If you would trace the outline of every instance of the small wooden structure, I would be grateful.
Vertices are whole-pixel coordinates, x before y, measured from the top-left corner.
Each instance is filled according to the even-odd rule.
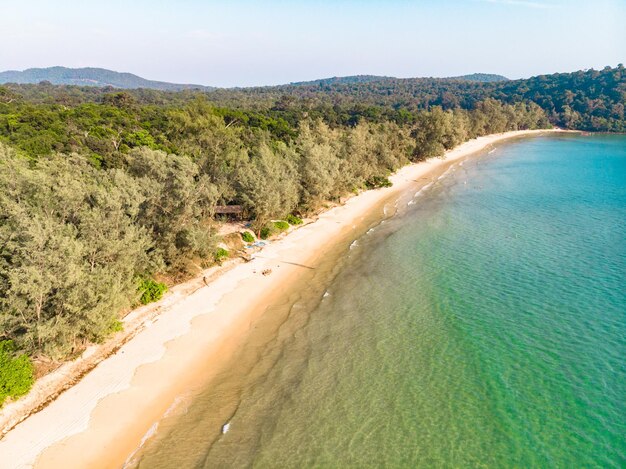
[[[243,217],[243,206],[239,205],[219,205],[215,207],[215,215],[226,215],[230,218],[239,219],[240,221]]]

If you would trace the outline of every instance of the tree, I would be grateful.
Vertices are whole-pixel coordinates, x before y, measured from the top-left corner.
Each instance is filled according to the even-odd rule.
[[[332,143],[334,135],[327,125],[319,120],[314,122],[305,121],[300,126],[296,146],[299,157],[299,167],[301,190],[300,203],[304,210],[315,210],[322,202],[331,198],[336,194],[336,182],[339,176],[339,171],[341,162]]]
[[[57,156],[39,160],[34,167],[4,147],[0,148],[0,329],[22,349],[42,352],[49,356],[60,358],[82,347],[85,341],[99,340],[108,334],[120,311],[132,305],[136,292],[135,277],[149,269],[153,262],[149,253],[152,244],[146,231],[135,223],[141,200],[132,196],[137,195],[129,178],[115,172],[102,174],[82,158]]]
[[[431,157],[442,156],[445,150],[444,141],[444,137],[450,133],[450,125],[448,117],[442,109],[437,107],[430,111],[423,111],[417,114],[415,123],[411,132],[411,136],[415,141],[413,159],[419,161]]]
[[[145,147],[130,151],[127,160],[127,171],[138,186],[141,197],[137,219],[137,223],[149,231],[154,241],[157,253],[170,273],[191,273],[203,266],[214,249],[216,242],[212,218],[219,194],[207,175],[201,174],[200,168],[187,157],[167,154],[161,151],[151,150]]]
[[[253,215],[255,219],[255,226],[259,229],[273,218],[281,218],[291,212],[299,201],[299,190],[296,166],[297,156],[293,150],[282,143],[275,144],[274,149],[266,142],[262,142],[250,155],[248,161],[239,166],[237,173],[238,192],[240,193],[241,201]]]

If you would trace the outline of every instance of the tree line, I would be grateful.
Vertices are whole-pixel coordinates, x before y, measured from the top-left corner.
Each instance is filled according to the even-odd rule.
[[[251,118],[258,118],[260,113],[272,119],[282,118],[293,126],[304,115],[323,118],[326,122],[345,125],[361,119],[372,121],[392,120],[400,124],[417,111],[439,106],[445,110],[458,108],[472,111],[478,103],[490,98],[506,103],[533,102],[542,108],[552,124],[571,129],[617,132],[625,132],[624,107],[626,103],[626,74],[623,64],[614,67],[538,76],[526,79],[485,82],[460,79],[418,78],[401,79],[371,76],[321,80],[280,86],[199,91],[167,92],[144,89],[127,91],[141,105],[168,106],[183,106],[200,95],[204,96],[215,106],[257,115]],[[42,85],[12,85],[0,86],[0,102],[9,101],[36,104],[55,104],[72,107],[82,103],[103,103],[115,91],[111,88]]]

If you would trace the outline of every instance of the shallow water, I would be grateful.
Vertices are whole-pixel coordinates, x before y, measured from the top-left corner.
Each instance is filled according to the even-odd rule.
[[[462,467],[624,467],[626,463],[626,285],[626,136],[551,136],[520,140],[454,166],[447,176],[416,196],[415,203],[402,202],[400,212],[362,235],[353,245],[340,246],[341,259],[323,264],[304,278],[303,288],[266,313],[256,325],[245,346],[215,381],[195,393],[174,414],[160,422],[157,433],[135,458],[141,468],[234,467]]]

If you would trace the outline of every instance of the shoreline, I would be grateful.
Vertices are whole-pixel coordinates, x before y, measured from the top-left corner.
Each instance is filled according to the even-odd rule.
[[[354,233],[356,226],[387,200],[427,182],[436,172],[440,174],[457,161],[483,151],[491,145],[516,137],[567,132],[553,129],[517,131],[485,136],[466,142],[447,152],[445,159],[435,158],[403,167],[391,177],[393,187],[366,191],[321,214],[317,220],[293,231],[281,239],[270,244],[251,263],[230,265],[206,286],[201,285],[192,291],[189,286],[203,281],[201,277],[174,288],[179,292],[154,306],[150,315],[143,316],[135,333],[83,376],[69,376],[67,382],[70,387],[47,405],[18,424],[0,440],[0,461],[11,461],[15,467],[118,467],[123,465],[176,399],[196,383],[210,379],[238,348],[254,320],[279,299],[295,284],[303,267],[313,268],[335,243]],[[262,276],[261,270],[272,268],[272,275]]]

